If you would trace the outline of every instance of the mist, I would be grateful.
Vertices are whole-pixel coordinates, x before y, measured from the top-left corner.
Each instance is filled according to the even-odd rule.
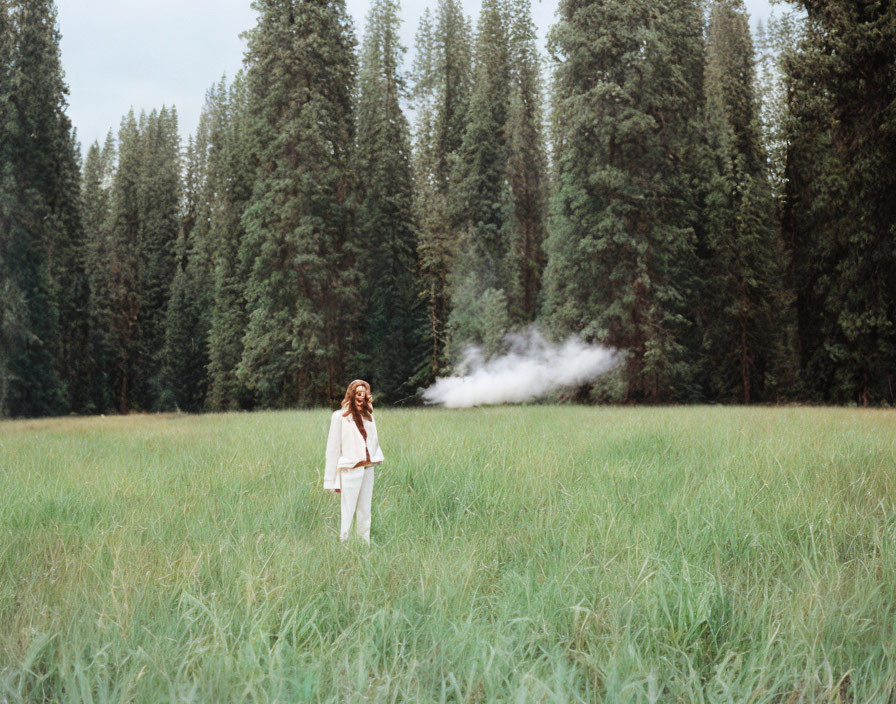
[[[471,345],[464,351],[461,375],[441,378],[420,393],[426,403],[451,408],[466,408],[481,405],[527,402],[540,398],[559,390],[584,384],[613,369],[620,359],[616,351],[602,346],[586,343],[577,336],[572,336],[560,344],[549,343],[534,325],[521,333],[513,333],[504,338],[509,350],[506,354],[487,358],[479,347]]]

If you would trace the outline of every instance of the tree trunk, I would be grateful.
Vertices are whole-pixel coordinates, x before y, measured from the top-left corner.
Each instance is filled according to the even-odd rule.
[[[750,390],[749,367],[749,356],[747,342],[747,328],[745,315],[740,315],[741,331],[741,365],[743,389],[743,401],[745,405],[750,405]]]
[[[120,366],[121,372],[121,379],[119,401],[119,412],[124,415],[127,415],[129,411],[127,399],[127,391],[128,387],[127,380],[127,372],[128,362],[126,354]]]

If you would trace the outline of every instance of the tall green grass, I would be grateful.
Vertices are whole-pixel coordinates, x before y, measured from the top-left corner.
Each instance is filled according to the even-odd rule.
[[[0,701],[121,702],[351,701],[416,702],[895,702],[896,693],[896,412],[837,409],[685,408],[593,408],[534,406],[456,411],[378,410],[379,433],[387,461],[377,472],[371,549],[355,537],[346,547],[337,542],[339,498],[320,489],[327,411],[189,416],[141,416],[0,423]]]

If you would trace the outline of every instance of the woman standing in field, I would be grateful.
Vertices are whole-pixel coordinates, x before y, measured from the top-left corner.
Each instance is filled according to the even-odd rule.
[[[323,488],[341,494],[341,517],[340,540],[347,541],[353,516],[358,534],[369,544],[370,540],[371,508],[375,466],[384,460],[378,441],[369,384],[361,379],[350,382],[340,409],[332,413],[326,451],[326,459]]]

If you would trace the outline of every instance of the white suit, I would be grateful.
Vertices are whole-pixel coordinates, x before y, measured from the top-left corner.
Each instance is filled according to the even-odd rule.
[[[375,469],[373,465],[381,463],[384,458],[379,443],[374,419],[362,420],[367,437],[366,443],[358,428],[351,413],[344,417],[342,409],[332,413],[328,437],[323,485],[326,490],[341,490],[341,517],[340,540],[347,540],[352,519],[356,518],[356,530],[367,543],[370,539],[371,505]],[[358,462],[366,462],[368,453],[372,465],[357,467]]]

